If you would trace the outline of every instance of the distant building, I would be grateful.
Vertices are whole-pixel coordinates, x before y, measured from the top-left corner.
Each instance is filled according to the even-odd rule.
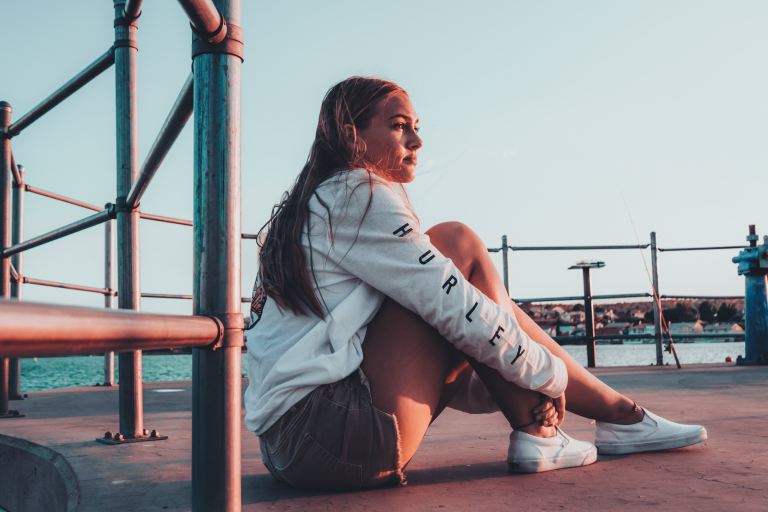
[[[674,339],[675,336],[680,336],[690,334],[702,334],[704,331],[704,327],[701,321],[694,322],[669,322],[668,325],[670,336]],[[693,338],[679,340],[681,342],[694,342]]]
[[[735,323],[723,322],[725,323],[716,323],[705,325],[703,329],[704,333],[711,334],[719,334],[723,335],[728,334],[744,334],[744,329],[739,324]],[[716,342],[732,342],[736,341],[737,337],[723,337],[704,338],[699,341]]]

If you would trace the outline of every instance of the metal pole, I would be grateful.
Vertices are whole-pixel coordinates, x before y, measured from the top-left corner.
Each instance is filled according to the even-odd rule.
[[[114,297],[113,292],[115,288],[113,265],[115,258],[115,239],[114,220],[110,220],[104,224],[105,230],[105,254],[104,277],[104,286],[110,292],[104,296],[104,305],[106,309],[114,309]],[[104,352],[104,363],[103,368],[104,372],[102,386],[114,386],[114,351]]]
[[[656,238],[656,231],[650,232],[650,244],[652,268],[653,304],[654,332],[656,348],[656,365],[663,366],[662,326],[661,323],[661,304],[659,287],[658,266],[657,258],[658,254],[658,248]]]
[[[592,301],[590,273],[590,268],[583,268],[584,299],[585,311],[585,329],[588,367],[593,368],[596,366],[595,348],[596,342],[596,338],[594,316],[594,307]]]
[[[130,20],[135,20],[140,16],[141,12],[142,0],[126,0],[125,4],[124,17]]]
[[[114,48],[116,91],[116,112],[117,212],[118,280],[118,307],[122,309],[140,310],[139,240],[139,214],[137,210],[127,210],[126,198],[137,178],[138,170],[137,75],[137,21],[124,18],[125,0],[114,0],[115,16],[115,43]],[[119,354],[119,390],[120,432],[127,438],[142,437],[144,432],[143,417],[142,357],[141,350]]]
[[[214,318],[202,316],[153,314],[122,310],[113,310],[0,300],[0,355],[21,357],[90,354],[102,354],[108,351],[125,351],[143,348],[150,350],[207,346],[220,342],[223,329],[222,322]]]
[[[240,192],[241,175],[240,112],[240,90],[242,54],[242,38],[240,34],[240,0],[218,0],[216,6],[227,21],[227,39],[215,47],[193,37],[194,103],[194,262],[193,307],[195,314],[214,316],[221,320],[225,328],[221,349],[193,349],[192,498],[193,511],[237,512],[241,510],[241,358],[243,342],[243,319],[241,305],[241,215]],[[184,6],[201,2],[181,2]]]
[[[232,21],[225,13],[221,12],[221,6],[222,2],[215,2],[212,0],[179,0],[182,8],[187,15],[197,35],[210,44],[216,44],[224,42],[225,38],[232,37],[228,33],[227,20]]]
[[[502,239],[502,250],[503,272],[503,279],[504,285],[508,296],[509,294],[509,280],[508,255],[509,247],[507,241],[507,236],[503,234]]]
[[[60,103],[111,66],[114,62],[113,49],[110,48],[82,71],[24,115],[15,123],[9,127],[8,133],[10,137],[16,136],[24,129]]]
[[[11,184],[12,164],[11,141],[9,137],[8,129],[11,123],[12,107],[8,102],[0,102],[0,250],[4,250],[11,245]],[[9,417],[9,358],[0,356],[0,417]],[[0,298],[6,299],[10,297],[11,276],[10,267],[10,258],[3,256],[0,260]]]
[[[50,242],[97,225],[106,221],[113,217],[114,213],[111,205],[108,205],[107,209],[93,215],[59,228],[53,230],[49,232],[16,244],[4,250],[2,254],[5,257],[11,256],[27,250]]]
[[[142,197],[154,175],[192,114],[192,103],[193,77],[191,73],[183,85],[179,94],[145,159],[141,167],[138,178],[128,196],[126,203],[130,210],[138,207]]]
[[[11,238],[14,245],[20,243],[23,237],[24,193],[24,167],[18,164],[16,173],[17,179],[13,184],[12,190],[13,202],[12,227],[12,234]],[[9,364],[10,368],[9,385],[9,398],[12,400],[22,400],[24,397],[21,391],[21,358],[11,358]],[[16,270],[19,278],[11,281],[11,298],[21,301],[22,297],[23,256],[20,252],[12,257],[12,264]]]
[[[65,196],[26,184],[24,189],[28,192],[50,198],[97,212],[103,211],[101,207],[89,203]]]

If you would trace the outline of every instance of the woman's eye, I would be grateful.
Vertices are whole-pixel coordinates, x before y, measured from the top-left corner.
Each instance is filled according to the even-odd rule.
[[[405,128],[406,124],[401,122],[397,123],[395,123],[393,124],[393,128],[402,130],[403,129]]]

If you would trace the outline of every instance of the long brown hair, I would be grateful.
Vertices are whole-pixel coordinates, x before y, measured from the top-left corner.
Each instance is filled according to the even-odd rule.
[[[355,136],[351,138],[345,126],[353,125],[356,133],[367,128],[379,102],[397,93],[406,93],[398,84],[381,79],[355,76],[334,85],[326,94],[322,103],[315,137],[307,161],[292,188],[283,195],[279,204],[274,206],[271,217],[259,232],[267,231],[260,245],[257,287],[263,299],[270,297],[282,308],[298,314],[313,313],[320,317],[324,317],[324,311],[311,280],[311,262],[307,263],[302,246],[302,233],[308,218],[310,200],[317,186],[336,172],[356,168],[370,168],[364,159],[366,147],[363,140]],[[327,205],[323,204],[327,211],[330,219],[330,211]]]

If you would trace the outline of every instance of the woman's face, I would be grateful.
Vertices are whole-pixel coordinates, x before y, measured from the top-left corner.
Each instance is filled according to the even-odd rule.
[[[391,181],[405,183],[413,181],[417,164],[417,154],[422,145],[422,141],[418,134],[418,119],[408,96],[404,93],[398,93],[382,100],[376,108],[368,126],[364,129],[358,131],[357,135],[363,139],[366,145],[365,160],[373,165],[372,171]]]

